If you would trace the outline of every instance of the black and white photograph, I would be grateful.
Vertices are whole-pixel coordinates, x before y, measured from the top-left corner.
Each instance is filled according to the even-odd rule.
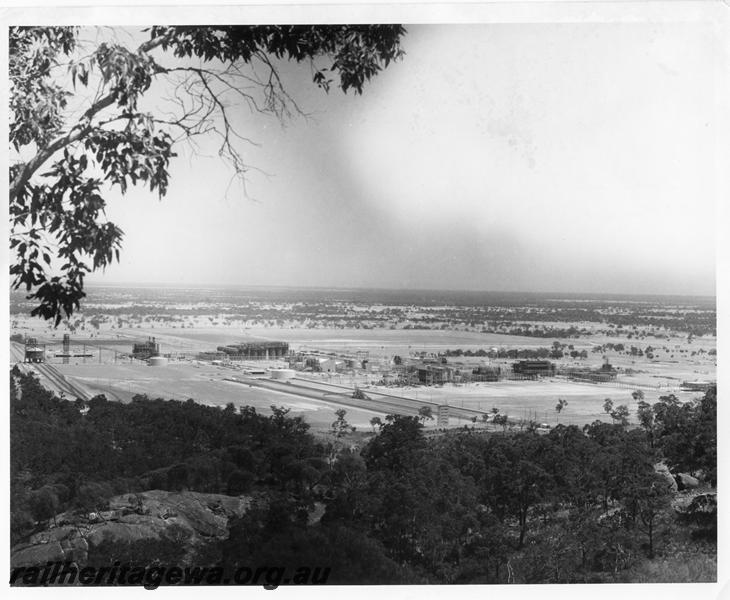
[[[566,583],[578,597],[595,592],[719,597],[727,580],[723,562],[717,415],[723,316],[730,159],[730,6],[726,2],[528,2],[401,4],[48,7],[2,9],[9,186],[7,265],[8,388],[6,529],[10,588],[94,588],[248,588],[237,593],[348,585],[408,598],[463,591],[478,595],[563,589],[537,585]]]

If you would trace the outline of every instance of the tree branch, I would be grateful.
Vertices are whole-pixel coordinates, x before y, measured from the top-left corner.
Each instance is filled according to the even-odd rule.
[[[10,201],[12,202],[18,199],[20,193],[25,187],[38,169],[58,151],[79,140],[92,129],[91,120],[100,112],[113,104],[117,96],[113,91],[95,101],[92,105],[83,115],[77,124],[66,134],[56,139],[45,147],[40,149],[36,156],[23,165],[10,186]],[[168,36],[162,36],[157,38],[146,41],[139,46],[136,52],[141,55],[146,53],[159,46],[166,40]]]

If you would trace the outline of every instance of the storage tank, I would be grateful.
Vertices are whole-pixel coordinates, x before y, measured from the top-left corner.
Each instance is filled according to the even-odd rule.
[[[270,373],[272,379],[281,380],[286,380],[294,378],[296,371],[292,369],[287,369],[281,368],[283,369],[271,369]]]
[[[148,360],[148,365],[151,366],[165,366],[168,364],[168,360],[166,357],[158,356],[153,356],[155,357],[150,357]]]

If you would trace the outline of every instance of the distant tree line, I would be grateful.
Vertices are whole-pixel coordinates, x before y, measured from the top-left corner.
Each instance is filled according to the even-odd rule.
[[[204,316],[207,309],[229,320],[259,322],[262,326],[287,323],[310,328],[379,328],[417,330],[464,330],[542,338],[575,338],[594,334],[626,336],[630,339],[647,337],[664,338],[673,331],[693,337],[716,334],[716,311],[713,304],[702,303],[673,306],[652,302],[626,304],[619,301],[582,299],[578,302],[554,301],[548,299],[517,302],[513,299],[496,297],[489,303],[474,303],[467,294],[452,299],[446,306],[438,300],[438,295],[414,298],[394,296],[383,306],[382,299],[365,293],[353,295],[343,291],[297,291],[296,301],[284,292],[248,292],[244,295],[221,291],[214,295],[209,291],[192,292],[194,297],[177,298],[173,292],[140,290],[138,295],[141,300],[132,305],[114,306],[114,294],[102,294],[94,300],[104,306],[86,305],[83,313],[88,316],[122,315],[137,319],[152,317],[156,319]],[[20,294],[13,291],[10,298],[10,314],[26,314],[33,305]],[[589,327],[574,325],[558,326],[554,323],[593,324]],[[378,293],[387,297],[391,292],[384,290]],[[191,301],[202,306],[188,306]]]
[[[482,348],[476,350],[466,349],[448,349],[438,355],[449,358],[456,357],[473,357],[499,359],[546,359],[550,358],[557,359],[562,358],[567,355],[575,359],[585,359],[589,356],[587,350],[577,350],[571,345],[566,345],[555,341],[552,347],[528,348],[500,348],[487,350]]]

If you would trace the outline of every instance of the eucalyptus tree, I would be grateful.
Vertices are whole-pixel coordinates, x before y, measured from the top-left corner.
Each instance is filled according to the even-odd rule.
[[[287,91],[279,71],[282,60],[303,63],[311,70],[313,85],[327,91],[332,87],[361,94],[365,83],[403,54],[399,43],[406,30],[400,25],[265,25],[257,26],[153,26],[143,31],[143,41],[131,46],[102,31],[94,42],[84,42],[79,27],[11,27],[9,33],[10,117],[9,135],[11,150],[9,203],[12,288],[25,290],[36,305],[31,314],[59,323],[80,308],[86,275],[119,259],[123,231],[105,218],[108,195],[114,187],[123,194],[138,184],[163,197],[168,191],[171,161],[183,141],[194,146],[201,137],[216,138],[219,157],[228,162],[236,176],[244,178],[249,167],[242,153],[242,144],[252,141],[233,124],[232,112],[243,106],[258,114],[283,119],[303,112]],[[149,99],[159,87],[169,90],[170,101],[161,107]]]

